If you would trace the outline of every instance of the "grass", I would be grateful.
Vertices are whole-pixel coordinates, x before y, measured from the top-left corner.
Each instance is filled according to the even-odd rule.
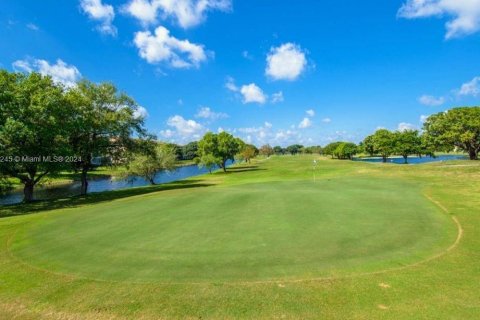
[[[334,318],[343,319],[475,319],[480,311],[480,275],[478,250],[480,239],[474,231],[480,227],[479,162],[455,161],[413,166],[362,163],[321,159],[317,168],[315,184],[311,156],[284,156],[232,168],[228,174],[217,173],[162,186],[144,187],[70,199],[2,208],[0,223],[0,318],[37,319],[184,318],[199,319],[275,318],[298,319]],[[458,229],[451,216],[461,223],[463,235],[457,244]]]

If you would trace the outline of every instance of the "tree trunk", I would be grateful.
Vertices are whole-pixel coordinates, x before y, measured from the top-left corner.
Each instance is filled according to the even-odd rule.
[[[404,164],[408,164],[408,155],[404,155],[403,157],[404,159]]]
[[[87,177],[88,170],[87,168],[83,168],[81,174],[81,195],[87,195],[88,186],[88,182]]]
[[[386,163],[387,161],[387,156],[382,156],[383,163]]]
[[[470,148],[469,153],[470,160],[477,160],[478,158],[478,154],[476,150],[472,148]]]
[[[23,201],[27,203],[33,201],[34,182],[32,181],[27,181],[24,185],[24,199]]]

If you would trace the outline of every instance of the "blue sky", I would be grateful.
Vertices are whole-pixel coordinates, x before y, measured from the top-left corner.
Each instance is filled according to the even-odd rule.
[[[335,140],[359,141],[379,127],[391,129],[421,128],[422,117],[454,106],[477,105],[480,94],[480,0],[322,0],[281,1],[275,0],[33,0],[2,0],[0,4],[0,68],[27,72],[35,70],[51,75],[57,81],[70,85],[82,77],[98,82],[111,81],[134,98],[143,107],[148,129],[163,140],[183,143],[197,139],[207,131],[226,130],[254,144],[288,145],[294,142],[309,145],[325,144]]]

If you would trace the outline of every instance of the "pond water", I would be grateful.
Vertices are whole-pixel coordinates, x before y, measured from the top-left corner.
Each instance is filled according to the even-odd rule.
[[[454,160],[468,160],[468,157],[464,155],[442,155],[434,157],[408,157],[408,164],[419,164],[423,163],[443,161]],[[354,158],[354,161],[374,162],[381,163],[383,159],[380,157],[371,157],[369,158]],[[404,160],[403,157],[396,157],[394,158],[388,158],[387,161],[389,163],[404,164]]]
[[[147,181],[140,177],[130,177],[123,179],[117,179],[109,177],[92,180],[89,180],[88,193],[118,190],[129,188],[150,185]],[[80,182],[74,182],[52,186],[41,186],[35,188],[34,197],[37,200],[42,200],[64,198],[80,194]],[[154,180],[156,184],[166,183],[184,179],[195,176],[205,174],[209,172],[207,168],[200,168],[195,165],[178,167],[174,172],[163,171],[157,173]],[[6,193],[0,194],[0,205],[5,205],[19,203],[23,200],[23,189],[16,189]],[[230,161],[226,165],[231,165],[234,163]]]

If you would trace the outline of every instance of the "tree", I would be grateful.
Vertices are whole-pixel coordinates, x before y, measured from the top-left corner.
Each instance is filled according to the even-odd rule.
[[[348,142],[341,142],[337,147],[334,152],[335,156],[339,159],[350,159],[350,161],[357,152],[357,148],[356,144]]]
[[[423,133],[420,137],[420,148],[418,152],[418,154],[421,158],[422,153],[426,155],[426,156],[435,157],[435,153],[436,149],[435,146],[434,139],[427,134],[428,133]]]
[[[181,148],[182,156],[182,160],[191,160],[195,159],[198,155],[198,142],[194,141],[196,142],[191,142]]]
[[[268,144],[267,145],[263,145],[259,150],[259,153],[264,156],[269,157],[275,153],[274,149]]]
[[[2,174],[18,178],[24,186],[24,201],[29,202],[33,200],[34,187],[48,174],[62,169],[66,165],[62,157],[68,155],[68,142],[66,137],[68,128],[69,112],[65,102],[63,87],[54,83],[51,77],[41,75],[34,72],[27,75],[19,73],[10,73],[6,71],[0,71],[0,151],[2,156],[7,156],[8,160],[0,163],[0,170]]]
[[[275,154],[280,155],[286,154],[285,153],[285,149],[280,146],[275,146],[273,149],[275,153]]]
[[[204,167],[208,169],[209,171],[209,173],[211,173],[213,168],[218,165],[218,162],[221,161],[212,154],[204,154],[199,157],[195,159],[195,160],[199,167]]]
[[[80,159],[73,163],[74,169],[81,172],[81,194],[86,195],[88,187],[87,173],[92,169],[92,157],[97,156],[108,156],[112,158],[112,163],[120,163],[124,161],[127,153],[134,145],[133,135],[140,137],[146,136],[146,132],[143,126],[144,119],[135,115],[138,106],[134,100],[123,93],[119,93],[117,89],[113,84],[107,83],[96,84],[84,79],[66,93],[71,110],[69,117],[72,121],[69,131],[69,142],[74,155]]]
[[[341,142],[333,142],[324,147],[322,151],[324,155],[329,155],[333,158],[335,156],[335,152],[339,145],[343,143]]]
[[[167,143],[168,147],[172,149],[174,154],[175,154],[176,160],[182,160],[183,155],[182,152],[182,147],[174,143]]]
[[[304,152],[307,154],[320,154],[322,153],[322,149],[321,146],[312,146],[304,148]]]
[[[451,150],[456,147],[468,153],[470,160],[477,160],[480,149],[480,107],[463,107],[451,109],[445,112],[438,113],[429,117],[424,124],[424,131],[434,144],[436,148]]]
[[[408,156],[414,154],[420,153],[421,141],[417,130],[405,130],[403,131],[398,131],[394,133],[395,139],[395,153],[403,156],[405,164],[408,163]]]
[[[387,162],[388,157],[394,153],[395,149],[395,135],[387,129],[381,129],[377,130],[371,138],[373,143],[373,149],[375,154],[379,154],[382,156],[383,162]]]
[[[238,138],[233,137],[232,135],[226,132],[222,132],[219,134],[215,134],[211,132],[207,132],[204,136],[198,143],[198,152],[199,156],[197,160],[197,163],[206,165],[206,163],[210,164],[214,161],[226,173],[226,162],[229,160],[234,160],[236,155],[241,149],[245,145],[243,141]]]
[[[160,171],[170,171],[175,169],[177,155],[176,154],[175,149],[172,145],[156,143],[153,149],[153,152],[146,152],[142,154],[139,154],[134,157],[133,161],[128,164],[127,174],[142,177],[153,185],[155,184],[154,179],[156,174]]]
[[[258,155],[259,150],[254,146],[249,144],[246,144],[242,149],[240,152],[241,157],[247,162],[250,163],[252,158],[253,158]]]
[[[362,145],[364,152],[368,153],[371,156],[375,155],[376,149],[375,151],[374,141],[374,137],[375,136],[371,135],[365,138]]]
[[[294,144],[295,145],[288,146],[286,149],[287,152],[293,155],[300,153],[303,148],[303,146],[302,145]]]
[[[226,173],[226,162],[229,160],[234,160],[236,154],[240,151],[241,145],[244,142],[239,139],[234,137],[230,134],[226,132],[222,132],[218,134],[217,142],[218,144],[217,151],[218,149],[218,156],[221,160],[220,166]]]

